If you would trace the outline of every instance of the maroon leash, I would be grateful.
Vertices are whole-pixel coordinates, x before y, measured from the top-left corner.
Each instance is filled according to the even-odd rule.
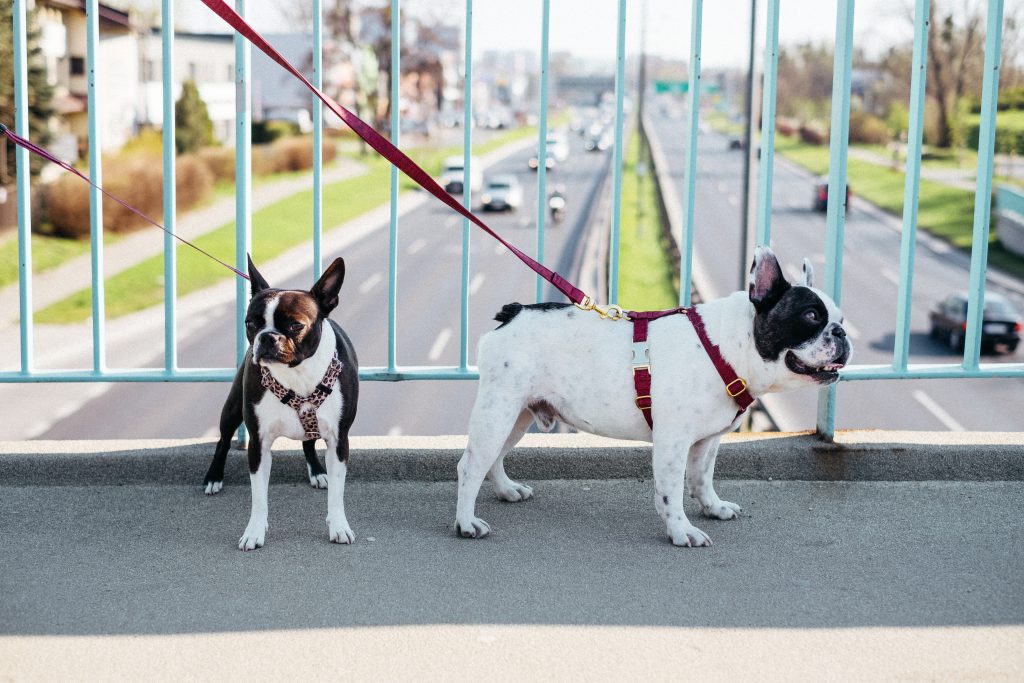
[[[626,314],[633,322],[633,353],[632,364],[634,384],[636,394],[635,403],[642,413],[649,426],[653,429],[650,360],[647,339],[649,321],[681,313],[687,316],[711,361],[725,384],[726,391],[739,408],[737,418],[756,400],[749,392],[746,381],[740,377],[722,355],[720,349],[708,337],[703,320],[694,307],[655,311],[637,312],[631,311]]]

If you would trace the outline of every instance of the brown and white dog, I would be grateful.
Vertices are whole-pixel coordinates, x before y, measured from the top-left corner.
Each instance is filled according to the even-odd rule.
[[[242,551],[263,547],[268,526],[268,494],[271,465],[271,448],[277,436],[302,440],[311,485],[327,489],[328,503],[327,525],[330,542],[350,544],[355,538],[345,516],[344,489],[349,451],[348,433],[356,414],[358,395],[358,362],[353,346],[342,328],[327,317],[338,304],[338,296],[345,274],[344,260],[337,258],[309,291],[272,289],[250,260],[248,268],[251,285],[251,298],[245,319],[246,333],[250,346],[236,375],[220,418],[220,438],[203,484],[208,495],[221,491],[227,453],[233,436],[244,419],[249,436],[248,457],[252,497],[250,519],[237,545]],[[326,442],[326,474],[317,461],[314,446],[317,436]]]
[[[652,442],[655,505],[675,546],[709,546],[712,540],[689,521],[683,508],[686,497],[696,498],[705,517],[734,519],[741,507],[720,499],[711,483],[720,437],[736,427],[741,417],[687,315],[673,315],[650,321],[648,341],[653,430],[636,406],[631,361],[632,325],[625,321],[611,322],[567,304],[508,305],[496,316],[501,325],[481,338],[478,355],[480,382],[468,429],[468,445],[458,465],[458,496],[455,529],[460,536],[478,538],[490,533],[489,525],[475,515],[475,501],[485,477],[490,479],[499,498],[512,502],[530,499],[534,490],[507,477],[502,460],[534,421],[546,431],[559,421],[592,434]],[[749,290],[696,306],[709,337],[755,397],[766,393],[834,383],[851,353],[840,310],[828,295],[812,287],[811,264],[805,260],[803,283],[792,285],[786,281],[775,255],[763,246],[756,251]]]

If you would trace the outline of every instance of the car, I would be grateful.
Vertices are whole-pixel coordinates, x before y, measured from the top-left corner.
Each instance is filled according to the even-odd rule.
[[[547,137],[546,144],[548,154],[554,157],[556,161],[560,163],[566,161],[569,155],[569,146],[565,136],[559,133],[552,133]]]
[[[462,194],[464,182],[464,160],[462,156],[453,156],[445,159],[441,176],[440,183],[447,193],[454,194]],[[481,189],[483,182],[480,160],[475,157],[471,157],[471,174],[470,178],[471,192],[477,192]]]
[[[743,138],[737,137],[730,137],[728,144],[728,150],[741,150],[745,149],[745,142]]]
[[[549,149],[545,159],[545,166],[547,170],[552,170],[556,165],[556,160]],[[529,168],[533,170],[537,170],[539,166],[539,154],[533,154],[528,162]]]
[[[1005,347],[1009,354],[1015,352],[1019,344],[1022,327],[1022,316],[1005,297],[993,292],[987,292],[984,299],[981,345],[983,350],[994,351],[1001,347]],[[945,342],[955,353],[963,350],[967,326],[967,315],[968,295],[962,291],[946,296],[930,313],[931,329],[930,333],[933,339]]]
[[[812,210],[819,212],[826,212],[828,201],[828,178],[821,177],[815,182],[812,200]],[[847,182],[846,191],[846,210],[849,211],[851,192],[851,186]]]
[[[522,204],[524,195],[522,185],[514,175],[495,175],[487,180],[481,198],[483,209],[489,211],[517,210]]]

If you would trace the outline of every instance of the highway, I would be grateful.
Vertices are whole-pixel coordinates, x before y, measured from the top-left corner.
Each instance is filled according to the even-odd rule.
[[[843,382],[838,390],[837,427],[922,430],[1021,430],[1024,379],[992,380],[900,380]],[[841,304],[855,349],[853,364],[891,364],[896,322],[900,242],[899,221],[858,199],[853,186],[854,200],[846,218]],[[742,151],[728,149],[726,136],[707,131],[698,136],[698,167],[695,207],[695,263],[716,291],[701,293],[708,298],[739,290]],[[824,273],[825,214],[811,211],[813,180],[808,173],[783,160],[777,160],[773,186],[772,245],[791,280],[798,277],[803,257],[810,257],[820,281]],[[969,257],[922,233],[916,251],[912,311],[910,363],[958,363],[961,359],[944,344],[929,338],[928,310],[949,293],[968,288]],[[677,193],[682,191],[684,164],[685,120],[652,106],[652,132],[664,150]],[[809,390],[771,396],[768,407],[782,430],[812,429],[815,423],[816,392]],[[988,289],[1003,293],[1024,311],[1024,283],[989,278]],[[982,362],[1019,362],[1022,351],[1012,356],[983,355]]]

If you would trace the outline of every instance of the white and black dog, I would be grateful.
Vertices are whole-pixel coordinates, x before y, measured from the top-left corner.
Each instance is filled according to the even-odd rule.
[[[580,430],[608,437],[652,441],[655,503],[675,546],[708,546],[711,538],[689,522],[683,507],[687,494],[698,501],[705,516],[724,520],[735,518],[741,507],[718,498],[712,480],[720,437],[736,427],[741,417],[687,315],[672,315],[651,321],[648,336],[653,430],[637,407],[631,362],[632,326],[628,321],[611,322],[567,304],[508,305],[495,317],[502,325],[481,337],[478,354],[480,382],[469,425],[467,447],[458,465],[459,485],[455,529],[460,536],[476,538],[488,535],[491,527],[475,514],[476,499],[485,476],[491,480],[499,499],[516,502],[532,497],[532,488],[509,479],[502,462],[533,421],[547,431],[557,420]],[[749,290],[696,306],[709,337],[756,398],[766,393],[833,383],[852,353],[839,308],[825,293],[813,288],[810,262],[805,260],[802,285],[787,283],[775,255],[763,246],[756,251]]]
[[[250,345],[236,375],[220,418],[220,438],[204,482],[206,494],[214,494],[222,489],[225,461],[232,437],[244,419],[249,436],[248,453],[252,500],[250,520],[237,546],[244,551],[263,547],[268,526],[268,493],[271,465],[271,448],[277,436],[302,440],[311,485],[327,489],[329,541],[348,544],[355,542],[344,509],[344,489],[349,451],[348,433],[356,414],[358,394],[358,362],[353,346],[342,328],[327,317],[338,304],[338,296],[345,274],[344,260],[337,258],[309,291],[272,289],[249,259],[248,269],[251,285],[251,298],[245,319],[246,333]],[[316,437],[326,441],[326,474],[320,466],[314,448]]]

